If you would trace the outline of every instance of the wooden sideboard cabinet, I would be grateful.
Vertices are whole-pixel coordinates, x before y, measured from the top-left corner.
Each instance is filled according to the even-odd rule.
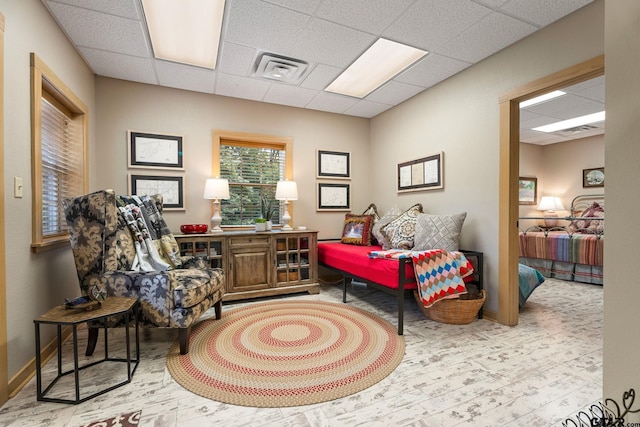
[[[317,231],[307,230],[279,231],[264,232],[246,231],[229,231],[217,234],[175,234],[182,255],[193,255],[207,258],[212,267],[222,268],[225,272],[225,301],[301,292],[318,293],[319,289],[317,274]]]

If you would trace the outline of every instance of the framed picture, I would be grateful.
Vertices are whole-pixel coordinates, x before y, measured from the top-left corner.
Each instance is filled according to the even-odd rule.
[[[318,150],[317,153],[317,178],[324,178],[350,179],[350,152],[342,152]]]
[[[398,164],[397,174],[398,192],[419,191],[440,189],[444,188],[443,177],[443,152],[439,153],[408,162]]]
[[[519,205],[535,205],[537,202],[537,178],[525,177],[519,177]]]
[[[139,175],[129,174],[129,194],[134,195],[150,195],[161,194],[163,197],[163,210],[181,210],[185,209],[184,200],[184,180],[182,176]]]
[[[350,184],[328,183],[318,183],[317,192],[317,211],[350,211]]]
[[[583,188],[600,187],[604,187],[605,181],[605,176],[604,167],[599,168],[585,169],[583,171]]]
[[[183,138],[179,136],[155,134],[128,131],[128,166],[131,168],[155,168],[179,170],[184,170],[183,163]]]

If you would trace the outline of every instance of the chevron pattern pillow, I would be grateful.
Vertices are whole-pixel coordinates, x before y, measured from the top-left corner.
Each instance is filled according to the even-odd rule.
[[[416,218],[415,233],[415,244],[413,250],[420,251],[435,249],[441,249],[449,251],[457,251],[459,248],[459,238],[464,221],[466,217],[466,212],[452,215],[443,215],[421,214]]]

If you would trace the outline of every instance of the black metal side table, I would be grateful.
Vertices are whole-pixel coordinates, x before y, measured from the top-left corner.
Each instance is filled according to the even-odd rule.
[[[78,404],[126,384],[130,382],[140,360],[138,315],[139,303],[136,297],[108,297],[102,304],[100,308],[90,311],[81,311],[74,309],[65,309],[64,305],[57,306],[34,320],[35,327],[37,400],[50,402]],[[113,362],[125,362],[127,369],[127,379],[119,383],[85,397],[80,398],[80,371],[106,361]],[[104,345],[105,351],[104,358],[79,367],[78,352],[78,341],[77,326],[88,322],[101,322],[104,328]],[[57,326],[57,346],[58,370],[57,375],[46,388],[42,391],[42,377],[40,331],[40,324],[51,324]],[[126,358],[113,358],[109,356],[107,328],[108,330],[107,318],[121,315],[126,331]],[[74,374],[75,382],[75,399],[50,398],[46,396],[60,378],[70,374]],[[72,326],[74,368],[62,373],[62,326]],[[131,353],[130,326],[133,319],[135,323],[135,359]]]

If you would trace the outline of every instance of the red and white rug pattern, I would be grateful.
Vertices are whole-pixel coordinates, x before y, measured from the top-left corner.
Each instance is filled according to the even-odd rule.
[[[397,335],[395,327],[388,322],[363,310],[344,304],[310,301],[275,301],[255,304],[223,312],[222,319],[202,321],[193,327],[190,339],[190,349],[187,355],[180,355],[178,343],[173,344],[167,358],[167,366],[174,379],[185,388],[204,397],[231,404],[259,407],[282,407],[303,405],[331,400],[364,390],[388,376],[401,363],[405,347],[404,338]]]

